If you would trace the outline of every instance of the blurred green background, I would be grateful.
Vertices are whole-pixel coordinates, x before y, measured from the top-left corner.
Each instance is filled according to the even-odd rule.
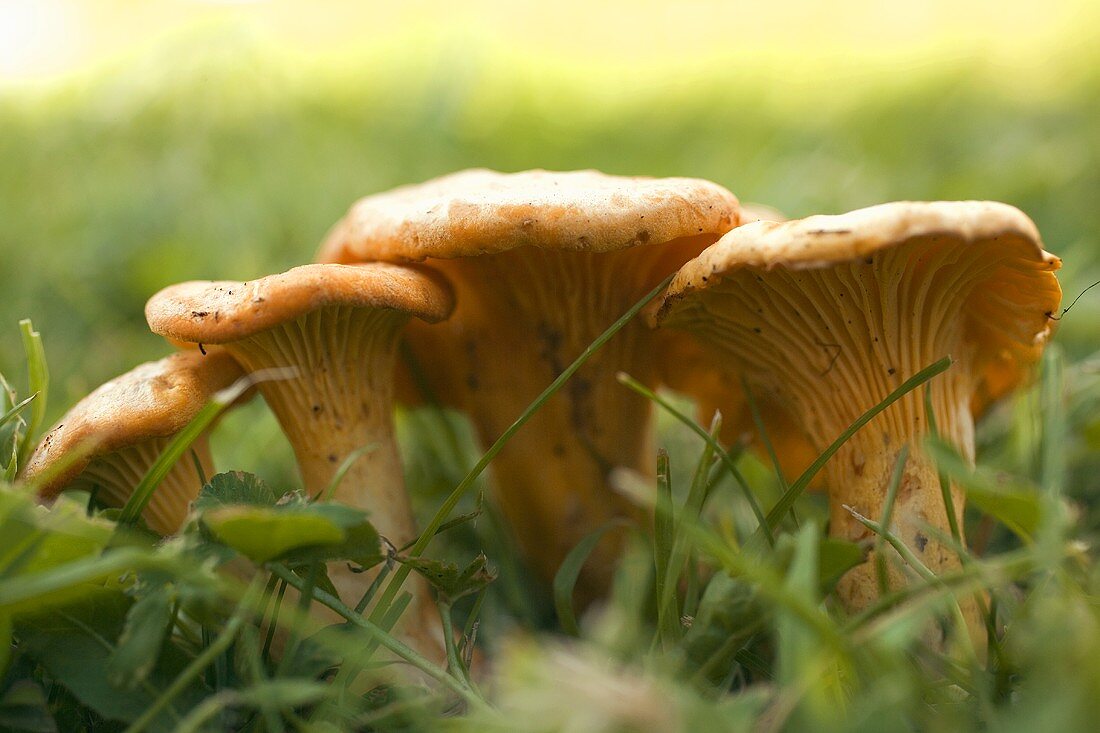
[[[464,3],[460,18],[449,3],[251,3],[0,0],[0,370],[22,385],[18,319],[30,316],[44,337],[54,380],[50,419],[104,380],[168,349],[144,327],[143,303],[162,286],[185,279],[247,279],[309,261],[327,228],[361,195],[472,165],[503,169],[595,167],[612,173],[699,176],[721,182],[747,201],[767,202],[792,216],[841,211],[894,199],[994,199],[1013,203],[1035,218],[1049,249],[1064,257],[1063,284],[1068,301],[1100,276],[1100,14],[1097,2],[1010,3],[969,0],[906,5],[843,0],[824,7],[808,2],[589,3],[567,0],[550,11],[492,0]],[[1099,287],[1084,297],[1062,323],[1058,338],[1075,361],[1094,352],[1100,330]],[[255,449],[225,448],[234,464],[278,444],[273,425],[256,406],[227,430],[256,430]]]

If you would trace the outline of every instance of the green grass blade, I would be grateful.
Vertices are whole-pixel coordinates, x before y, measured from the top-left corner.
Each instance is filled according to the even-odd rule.
[[[351,452],[340,465],[327,487],[320,492],[313,500],[329,501],[355,462],[368,453],[378,448],[379,443],[375,442],[361,447]]]
[[[937,464],[937,475],[942,499],[944,504],[951,533],[956,543],[962,544],[962,536],[958,521],[949,478],[945,470]],[[924,400],[925,412],[929,434],[934,441],[939,438],[938,426],[932,401],[930,387],[926,384],[924,392]]]
[[[232,644],[247,616],[251,613],[254,600],[260,596],[262,585],[260,576],[256,576],[222,631],[214,641],[188,664],[172,683],[143,714],[126,729],[124,733],[139,733],[155,720],[160,712]],[[208,703],[215,698],[208,698]]]
[[[1067,455],[1066,444],[1067,432],[1066,413],[1064,401],[1064,358],[1060,344],[1051,344],[1044,353],[1042,361],[1041,398],[1042,440],[1041,447],[1041,485],[1054,497],[1062,497],[1067,471]]]
[[[905,443],[899,451],[886,493],[881,520],[881,527],[891,527],[894,506],[909,453],[909,445]],[[877,534],[874,548],[875,556],[875,568],[881,596],[889,591],[888,575],[886,559],[883,553],[884,535]]]
[[[770,545],[774,545],[774,535],[766,520],[764,513],[742,473],[737,468],[734,457],[728,452],[694,420],[680,412],[674,405],[624,372],[620,372],[617,376],[619,382],[656,404],[692,431],[706,442],[734,477],[758,522],[759,531],[763,532]]]
[[[717,412],[712,421],[708,435],[711,439],[705,443],[694,473],[692,483],[682,509],[670,518],[673,522],[672,547],[665,570],[665,578],[658,596],[659,640],[663,648],[668,650],[683,636],[683,627],[681,623],[682,610],[677,591],[680,577],[692,550],[691,536],[687,531],[688,526],[698,525],[709,483],[710,470],[714,462],[715,455],[712,445],[716,444],[721,427],[721,416]]]
[[[172,570],[172,564],[149,553],[135,549],[119,549],[102,555],[80,559],[52,569],[30,575],[20,575],[0,581],[0,609],[87,582],[94,581],[119,572],[138,569],[151,569]]]
[[[38,397],[33,404],[22,443],[19,449],[18,460],[19,466],[23,465],[34,445],[36,436],[45,419],[49,384],[49,374],[44,350],[40,334],[33,329],[32,323],[28,318],[19,322],[28,368],[29,393]]]
[[[780,462],[763,420],[759,407],[747,378],[742,373],[741,380],[743,391],[747,401],[754,424],[771,462],[783,495],[790,488],[782,471]],[[797,522],[792,508],[792,517]]]
[[[473,707],[482,708],[486,706],[485,700],[461,680],[451,675],[394,637],[379,626],[357,614],[338,599],[318,588],[314,588],[313,595],[314,600],[334,611],[353,625],[363,629],[383,646],[415,667],[459,695]],[[267,567],[282,580],[300,592],[304,586],[304,582],[286,567],[277,563],[269,563]]]
[[[657,642],[662,643],[666,638],[670,640],[676,637],[674,626],[677,622],[669,611],[671,604],[667,598],[676,591],[666,589],[671,558],[674,552],[675,538],[675,512],[672,494],[670,465],[668,453],[663,448],[658,450],[657,461],[657,485],[656,502],[654,510],[654,530],[653,545],[655,574],[654,579],[657,608]]]
[[[30,404],[38,397],[38,393],[35,393],[14,406],[2,416],[0,416],[0,428],[4,427],[9,421],[13,420]]]
[[[579,636],[579,629],[573,609],[572,597],[574,588],[583,566],[599,542],[607,532],[617,527],[625,526],[629,524],[626,520],[618,519],[606,523],[587,535],[569,551],[555,575],[553,583],[553,596],[555,608],[562,628],[566,633],[575,636]]]

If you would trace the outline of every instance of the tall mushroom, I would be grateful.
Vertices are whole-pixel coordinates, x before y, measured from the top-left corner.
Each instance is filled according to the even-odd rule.
[[[332,497],[338,501],[368,510],[378,531],[398,547],[417,537],[394,438],[392,422],[394,360],[400,332],[412,315],[430,322],[447,318],[453,307],[453,295],[444,280],[426,269],[383,264],[359,265],[308,265],[248,282],[190,282],[170,286],[152,297],[145,310],[152,331],[178,341],[221,344],[249,373],[267,369],[292,367],[294,376],[261,382],[258,387],[293,447],[307,491],[316,496],[327,488],[347,456],[362,448],[369,449],[350,468]],[[437,653],[440,626],[423,580],[412,582],[413,605],[402,621],[403,634],[424,653]],[[353,607],[368,586],[372,574],[353,574],[344,564],[329,569],[335,586]]]
[[[838,216],[817,216],[785,223],[757,222],[732,231],[681,269],[651,320],[663,327],[689,332],[722,359],[728,371],[745,376],[757,394],[786,411],[818,454],[863,413],[922,368],[948,355],[955,361],[951,369],[928,383],[939,434],[972,461],[974,420],[984,407],[1019,383],[1039,356],[1053,329],[1050,313],[1059,305],[1061,292],[1054,274],[1061,260],[1044,251],[1033,222],[1012,206],[987,202],[902,202],[871,207]],[[958,566],[957,554],[923,530],[927,524],[947,534],[950,528],[934,464],[919,448],[930,427],[922,392],[908,393],[855,434],[826,465],[832,535],[860,541],[870,534],[844,507],[876,520],[881,516],[885,491],[902,445],[911,445],[895,507],[895,531],[929,569],[939,572]],[[866,563],[847,573],[838,590],[849,609],[863,609],[877,596],[876,578]],[[964,496],[953,487],[954,504],[960,526]],[[890,582],[903,584],[903,576],[894,570]]]
[[[122,506],[177,432],[184,428],[215,393],[228,387],[243,374],[234,360],[222,350],[212,348],[205,356],[197,351],[173,354],[158,361],[146,363],[106,383],[76,404],[42,440],[21,473],[22,479],[35,486],[40,497],[51,500],[66,488],[97,489],[96,498],[110,506]],[[166,474],[141,515],[151,529],[169,535],[179,528],[203,484],[193,460],[186,455]],[[207,479],[215,473],[205,435],[191,445]]]
[[[561,173],[534,171],[512,174],[471,170],[359,200],[331,232],[318,254],[324,262],[426,261],[446,274],[457,290],[456,314],[443,325],[411,327],[406,335],[416,366],[438,401],[469,413],[484,443],[494,441],[590,343],[666,275],[738,223],[737,198],[718,185],[699,180],[613,177],[592,171]],[[655,460],[647,439],[651,431],[649,404],[616,384],[615,373],[624,369],[647,384],[656,384],[651,335],[640,321],[629,324],[582,368],[508,444],[492,466],[497,499],[529,563],[545,580],[552,577],[564,556],[581,538],[611,518],[633,512],[607,485],[608,473],[619,465],[644,470]],[[603,544],[578,586],[589,599],[605,587],[615,549]]]

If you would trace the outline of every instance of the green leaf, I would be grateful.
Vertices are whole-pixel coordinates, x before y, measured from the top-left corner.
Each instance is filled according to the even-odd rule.
[[[346,541],[347,533],[327,516],[311,507],[269,507],[238,505],[206,510],[202,515],[202,522],[219,541],[255,561],[261,563],[277,558],[295,549],[316,545],[337,545]]]
[[[104,672],[116,647],[115,641],[121,633],[131,602],[121,591],[98,589],[87,594],[80,602],[46,614],[38,614],[19,619],[16,628],[21,650],[44,667],[56,680],[67,688],[81,701],[109,720],[132,721],[142,714],[186,665],[188,659],[172,644],[165,646],[147,680],[131,691],[124,692],[110,684]],[[199,684],[190,684],[157,718],[155,729],[170,729],[183,712],[197,704],[207,692]]]
[[[810,657],[817,646],[813,631],[796,615],[784,609],[778,609],[776,616],[777,656],[777,679],[784,684],[796,683],[801,675],[810,667]],[[789,592],[804,599],[807,603],[816,604],[820,574],[818,551],[820,543],[816,525],[808,522],[794,538],[794,556],[787,572],[786,587]]]
[[[820,586],[822,593],[829,593],[839,580],[847,571],[863,562],[865,554],[863,549],[856,543],[846,540],[830,537],[824,537],[821,542],[819,550],[820,558]]]
[[[269,708],[280,709],[301,707],[323,699],[330,689],[327,684],[296,679],[277,679],[263,682],[237,693],[237,702],[242,705],[257,708]]]
[[[699,669],[697,673],[701,678],[717,681],[726,675],[736,653],[751,637],[761,631],[767,616],[763,613],[758,594],[754,586],[724,572],[718,572],[712,577],[703,593],[697,613],[685,635],[683,643],[689,657]]]
[[[133,690],[140,682],[145,680],[154,667],[171,623],[173,599],[170,586],[157,585],[136,601],[129,609],[117,647],[108,661],[106,672],[108,680],[112,686],[124,690]]]
[[[0,606],[4,613],[15,615],[27,611],[39,611],[51,605],[70,601],[99,582],[86,580],[28,597],[18,591],[32,587],[35,577],[84,559],[94,559],[106,546],[111,537],[110,524],[89,518],[74,504],[61,500],[49,511],[34,504],[28,495],[9,489],[0,489],[0,573]]]
[[[241,471],[218,473],[210,479],[193,503],[193,510],[199,512],[224,506],[241,505],[274,506],[279,502],[280,496],[256,475]]]
[[[292,567],[319,562],[337,561],[341,560],[353,563],[362,568],[373,567],[385,559],[380,536],[372,524],[362,519],[363,513],[357,512],[360,518],[357,523],[344,527],[345,539],[338,543],[302,548],[289,553],[286,558],[287,564]],[[311,505],[318,509],[326,505]],[[333,504],[331,508],[345,509]]]
[[[11,685],[0,698],[0,730],[9,731],[18,731],[22,733],[53,733],[58,729],[50,713],[46,697],[38,685],[28,680],[20,680]]]
[[[488,567],[488,562],[485,554],[480,554],[464,568],[460,569],[457,564],[428,558],[411,558],[399,559],[422,575],[440,594],[445,599],[450,602],[482,590],[498,576],[496,570]]]
[[[943,471],[962,488],[971,504],[1000,522],[1025,541],[1031,541],[1044,518],[1044,498],[1037,488],[1005,474],[981,468],[974,468],[950,445],[942,441],[926,440],[924,449],[932,456]]]

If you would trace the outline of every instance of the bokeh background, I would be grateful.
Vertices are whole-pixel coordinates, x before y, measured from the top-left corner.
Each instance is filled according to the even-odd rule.
[[[612,173],[699,176],[721,182],[747,201],[765,202],[792,216],[836,212],[894,199],[997,199],[1015,204],[1036,219],[1049,249],[1063,256],[1066,303],[1100,277],[1100,4],[1092,0],[1037,2],[966,0],[789,2],[569,0],[538,4],[499,0],[372,2],[200,2],[193,0],[0,0],[0,370],[19,385],[24,379],[17,320],[29,316],[43,335],[53,376],[50,419],[104,380],[168,350],[145,326],[142,307],[150,294],[175,281],[198,278],[247,279],[309,261],[327,228],[361,195],[473,165],[503,169],[595,167]],[[258,404],[231,419],[225,429],[250,438],[223,442],[223,461],[278,477],[290,475],[289,458],[272,423]],[[1065,316],[1058,338],[1076,362],[1096,351],[1100,325],[1099,287]]]

